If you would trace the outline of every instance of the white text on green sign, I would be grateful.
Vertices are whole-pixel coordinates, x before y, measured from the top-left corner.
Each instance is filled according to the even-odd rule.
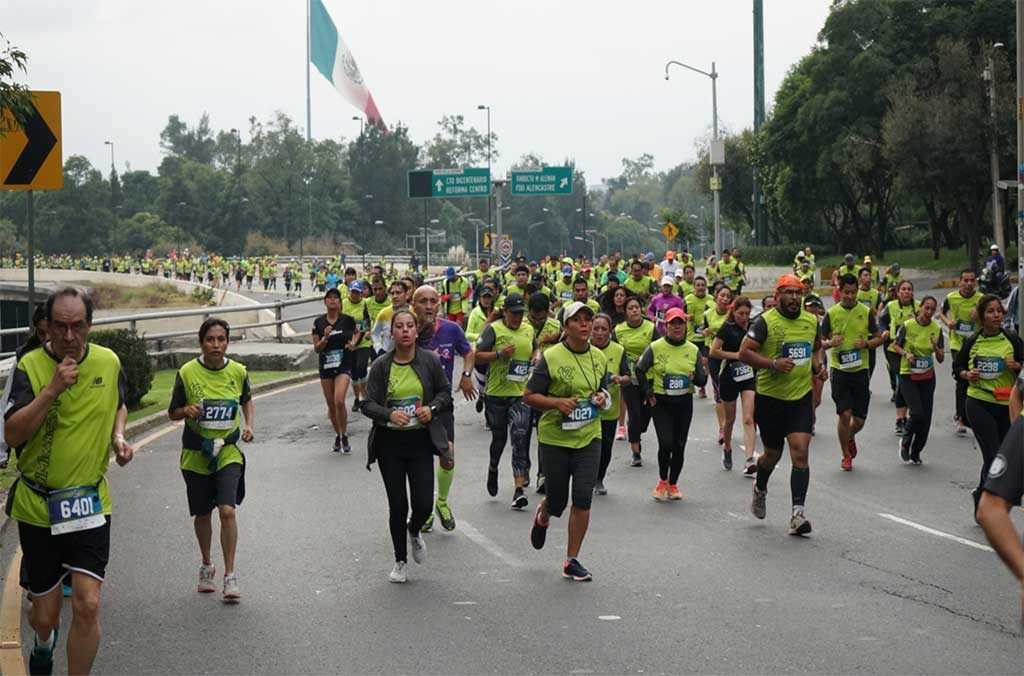
[[[432,192],[435,197],[455,197],[486,196],[490,193],[490,179],[488,169],[457,169],[433,170]]]
[[[511,191],[512,195],[541,195],[572,194],[572,167],[560,167],[545,167],[540,169],[516,171],[512,171]]]

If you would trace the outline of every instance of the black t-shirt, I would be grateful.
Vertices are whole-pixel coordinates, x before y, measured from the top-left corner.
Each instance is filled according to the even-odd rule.
[[[1013,505],[1021,506],[1024,493],[1024,417],[1018,417],[1011,427],[991,465],[983,486],[985,490],[1006,500]]]
[[[342,313],[332,325],[328,320],[326,314],[318,317],[314,320],[313,333],[317,338],[322,338],[326,327],[331,324],[332,331],[327,340],[327,344],[319,354],[319,362],[322,369],[327,351],[343,350],[346,344],[351,340],[355,333],[356,327],[354,319],[350,316]]]
[[[746,331],[733,321],[726,321],[720,328],[715,337],[722,340],[722,350],[726,352],[733,352],[738,353],[743,339],[746,335]]]

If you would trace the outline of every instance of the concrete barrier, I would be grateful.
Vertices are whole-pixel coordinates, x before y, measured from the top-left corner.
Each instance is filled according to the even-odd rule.
[[[211,289],[206,285],[155,276],[74,270],[36,269],[35,276],[37,283],[49,285],[72,285],[91,286],[97,284],[109,284],[126,287],[141,287],[160,284],[171,285],[190,296],[196,288]],[[138,322],[137,328],[140,333],[160,333],[198,328],[204,319],[201,314],[193,317],[147,320]],[[210,315],[216,314],[216,307],[255,305],[259,302],[227,289],[214,288],[214,305],[210,305]],[[230,324],[247,324],[272,321],[276,318],[272,310],[253,310],[255,311],[233,313],[227,317]],[[135,309],[96,310],[95,318],[104,318],[158,312],[166,308]],[[27,269],[0,269],[0,282],[27,284]],[[276,329],[273,325],[246,330],[246,337],[267,338],[276,338]],[[105,326],[102,328],[129,328],[129,324],[125,322]],[[294,331],[286,323],[282,329],[285,336],[295,335]]]

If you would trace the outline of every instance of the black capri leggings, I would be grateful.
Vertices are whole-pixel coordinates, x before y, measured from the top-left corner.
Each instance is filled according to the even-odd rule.
[[[382,437],[380,444],[381,450],[378,463],[386,491],[389,505],[389,528],[393,544],[396,561],[407,561],[407,533],[417,535],[430,515],[433,505],[434,456],[427,430],[400,431],[377,430]],[[405,489],[408,482],[408,495]]]
[[[653,410],[653,418],[659,446],[658,453],[659,477],[673,485],[677,483],[684,464],[685,448],[693,412],[693,395],[689,394],[681,396],[656,395],[656,403]]]
[[[886,349],[885,354],[887,362],[891,389],[895,395],[895,404],[897,408],[903,408],[909,405],[899,387],[902,382],[902,378],[899,373],[901,366],[902,357],[898,354],[891,352]]]
[[[639,387],[634,385],[626,385],[621,388],[623,402],[626,404],[628,418],[627,423],[627,435],[629,443],[640,443],[642,434],[647,432],[651,419],[651,410],[643,400]]]
[[[713,389],[714,400],[716,404],[722,402],[720,391],[720,372],[722,363],[720,360],[708,357],[708,370]]]
[[[601,451],[597,479],[603,482],[609,465],[611,460],[613,444],[617,426],[617,419],[601,420]]]
[[[973,433],[982,452],[983,462],[980,473],[979,491],[988,474],[989,468],[1010,428],[1011,423],[1007,405],[993,403],[980,400],[967,395],[965,405],[966,415]]]
[[[909,409],[909,428],[906,434],[912,438],[911,447],[912,457],[917,457],[925,447],[929,434],[932,419],[936,379],[913,380],[910,375],[901,375],[899,379],[898,398],[902,398]]]

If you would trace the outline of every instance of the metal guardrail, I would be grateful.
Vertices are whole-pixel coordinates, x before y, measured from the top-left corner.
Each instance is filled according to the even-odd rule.
[[[301,321],[317,317],[323,313],[318,312],[288,319],[283,319],[283,308],[314,302],[322,302],[322,297],[318,295],[259,304],[234,306],[213,306],[197,309],[176,310],[96,319],[92,326],[101,326],[127,323],[132,331],[138,331],[138,322],[150,320],[167,319],[202,316],[205,322],[210,316],[244,312],[258,312],[264,310],[274,310],[275,318],[271,320],[232,326],[235,330],[276,326],[276,340],[283,340],[283,325],[289,322]],[[195,329],[184,330],[158,333],[144,333],[140,336],[146,340],[160,340],[195,334]],[[0,329],[0,336],[29,334],[31,330],[29,326],[4,329]],[[432,284],[444,281],[444,277],[425,278],[424,283]],[[14,352],[0,353],[0,358],[14,356]],[[463,276],[469,273],[464,272],[459,274]]]

